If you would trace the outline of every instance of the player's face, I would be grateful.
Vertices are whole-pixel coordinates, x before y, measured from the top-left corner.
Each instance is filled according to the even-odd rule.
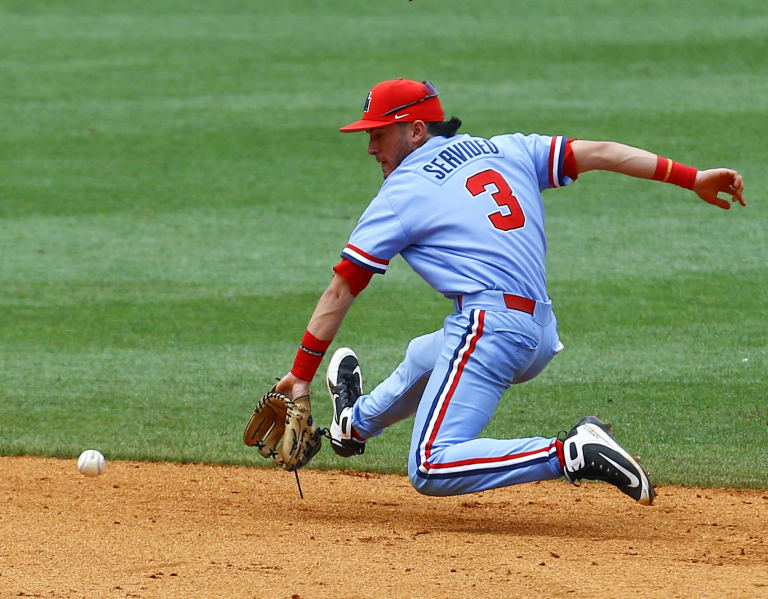
[[[406,157],[417,147],[418,143],[413,140],[412,123],[396,123],[389,125],[369,130],[369,138],[368,153],[373,156],[380,163],[385,180],[402,161]]]

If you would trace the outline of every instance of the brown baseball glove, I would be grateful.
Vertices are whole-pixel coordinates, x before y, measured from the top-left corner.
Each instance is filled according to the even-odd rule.
[[[310,393],[291,399],[276,391],[274,386],[259,402],[250,419],[243,434],[244,443],[249,446],[255,446],[264,458],[271,459],[278,465],[289,471],[294,471],[306,465],[321,450],[323,430],[314,426],[311,414]]]

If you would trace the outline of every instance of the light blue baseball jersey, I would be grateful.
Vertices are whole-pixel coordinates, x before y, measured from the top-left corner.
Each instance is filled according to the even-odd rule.
[[[568,185],[573,180],[562,173],[568,139],[558,136],[525,135],[517,133],[485,139],[466,135],[432,138],[405,158],[384,182],[379,192],[362,215],[341,256],[376,273],[385,273],[390,260],[398,253],[435,289],[449,298],[486,290],[500,290],[543,301],[548,299],[545,272],[546,245],[544,212],[541,195],[543,189]]]

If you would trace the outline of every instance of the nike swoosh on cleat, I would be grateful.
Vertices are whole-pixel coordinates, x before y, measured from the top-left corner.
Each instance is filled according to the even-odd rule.
[[[629,487],[632,488],[638,487],[640,485],[640,481],[638,477],[617,463],[613,460],[602,453],[598,452],[600,456],[609,462],[620,471],[628,477],[630,482]]]

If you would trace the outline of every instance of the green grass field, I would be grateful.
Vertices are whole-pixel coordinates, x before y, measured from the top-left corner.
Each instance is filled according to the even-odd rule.
[[[624,141],[699,167],[732,166],[745,176],[749,207],[724,212],[673,186],[590,172],[569,189],[547,192],[550,287],[567,349],[537,380],[509,390],[487,434],[508,437],[555,434],[589,412],[611,421],[618,437],[642,456],[657,482],[768,488],[768,211],[765,199],[768,157],[768,5],[758,0],[641,3],[481,2],[274,2],[0,1],[0,453],[76,457],[84,448],[98,448],[109,458],[267,464],[241,442],[242,429],[260,393],[289,368],[304,326],[357,219],[380,185],[380,170],[365,152],[365,135],[340,135],[335,129],[359,116],[366,93],[379,80],[401,76],[435,82],[447,112],[463,118],[465,131],[480,135],[519,131]],[[398,362],[410,338],[437,328],[451,307],[396,258],[386,277],[377,277],[357,301],[333,346],[352,345],[362,359],[367,388],[384,378]],[[344,462],[326,448],[312,465],[404,472],[410,429],[405,421],[371,443],[364,457]],[[316,413],[325,424],[330,414],[321,377],[314,383]]]

